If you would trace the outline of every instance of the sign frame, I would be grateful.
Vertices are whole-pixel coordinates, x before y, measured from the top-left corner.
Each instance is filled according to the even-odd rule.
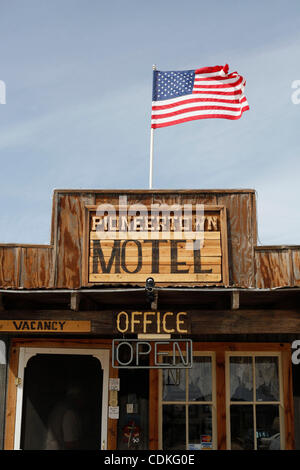
[[[134,272],[130,274],[131,279],[121,273],[117,279],[111,279],[90,280],[90,271],[89,266],[91,213],[97,211],[97,205],[85,205],[84,225],[83,234],[83,247],[82,270],[82,281],[84,286],[107,285],[118,285],[122,284],[139,286],[144,285],[147,277],[153,277],[157,286],[183,285],[198,286],[229,286],[229,280],[228,252],[227,219],[227,214],[225,205],[215,205],[203,204],[204,209],[204,213],[214,213],[219,216],[220,232],[221,264],[221,281],[213,280],[205,280],[205,275],[198,275],[196,280],[191,278],[191,274],[179,276],[175,281],[173,274],[156,275],[152,273],[136,276]]]

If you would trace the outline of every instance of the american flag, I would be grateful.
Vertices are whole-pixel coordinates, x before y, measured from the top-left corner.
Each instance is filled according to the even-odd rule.
[[[162,71],[154,70],[153,81],[152,113],[151,120],[151,128],[158,128],[173,125],[192,120],[211,118],[222,118],[235,120],[241,118],[244,111],[249,110],[249,106],[244,93],[245,81],[243,77],[236,72],[228,73],[229,69],[227,64],[224,66],[206,67],[195,70],[177,71]]]

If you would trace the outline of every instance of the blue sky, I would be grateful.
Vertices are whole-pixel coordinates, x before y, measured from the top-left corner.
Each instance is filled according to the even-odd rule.
[[[6,104],[0,104],[0,154],[2,210],[0,214],[0,243],[49,243],[53,189],[112,189],[148,188],[151,101],[152,91],[152,65],[156,63],[159,70],[183,70],[228,63],[231,71],[237,70],[247,81],[245,92],[250,108],[239,121],[215,120],[202,120],[155,130],[154,149],[153,187],[159,189],[251,188],[257,190],[259,244],[299,244],[300,222],[299,211],[300,189],[300,141],[299,136],[300,106],[292,102],[292,83],[300,78],[300,0],[221,1],[180,0],[46,0],[0,0],[0,79],[6,83]]]

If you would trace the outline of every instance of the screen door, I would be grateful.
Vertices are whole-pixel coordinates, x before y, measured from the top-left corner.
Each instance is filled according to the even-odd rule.
[[[51,350],[27,348],[21,348],[20,354],[19,371],[20,382],[17,393],[16,427],[15,438],[15,449],[34,450],[96,450],[106,448],[107,430],[107,392],[109,351],[74,350],[62,349]]]

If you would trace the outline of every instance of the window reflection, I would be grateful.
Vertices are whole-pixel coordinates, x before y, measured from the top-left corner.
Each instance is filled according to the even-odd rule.
[[[185,401],[186,397],[186,373],[185,369],[163,369],[163,401]]]
[[[253,405],[231,405],[230,410],[231,439],[231,450],[250,450],[254,449],[254,439],[253,416]]]
[[[185,405],[163,405],[163,449],[174,450],[186,450],[186,420]]]
[[[256,401],[279,401],[279,387],[278,364],[278,357],[255,357],[256,383]]]
[[[212,375],[211,358],[203,356],[204,357],[195,357],[193,361],[193,368],[189,370],[189,401],[212,401]]]
[[[253,401],[253,382],[252,361],[252,357],[234,357],[234,356],[230,358],[230,389],[231,401]]]
[[[256,405],[256,426],[257,448],[260,450],[280,450],[280,428],[279,413],[279,409],[278,405]]]
[[[191,405],[188,407],[189,421],[189,450],[204,450],[212,449],[213,444],[212,427],[212,407],[208,405]]]

